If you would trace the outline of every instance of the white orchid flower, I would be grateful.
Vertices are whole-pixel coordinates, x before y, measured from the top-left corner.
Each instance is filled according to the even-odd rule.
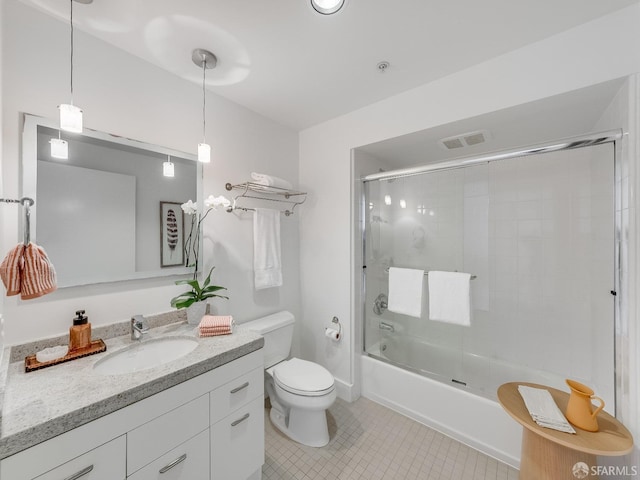
[[[195,203],[191,200],[188,200],[188,202],[182,204],[181,207],[184,213],[189,214],[187,215],[192,215],[197,213],[197,203]]]
[[[223,196],[213,197],[215,196],[211,195],[204,200],[204,203],[207,208],[211,208],[216,209],[220,206],[226,208],[232,203],[228,199]]]

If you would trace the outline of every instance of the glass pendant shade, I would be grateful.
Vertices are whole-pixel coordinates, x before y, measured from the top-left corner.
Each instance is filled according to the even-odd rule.
[[[170,160],[169,158],[168,160],[163,163],[163,175],[166,177],[173,177],[175,176],[174,165]]]
[[[198,146],[198,161],[204,163],[210,163],[211,159],[211,148],[209,144],[203,143],[199,143]]]
[[[83,124],[82,109],[71,104],[59,104],[60,116],[60,128],[66,131],[76,133],[81,133],[83,129]]]
[[[57,138],[53,138],[49,140],[51,152],[50,153],[52,158],[67,160],[68,158],[68,142],[64,140]]]

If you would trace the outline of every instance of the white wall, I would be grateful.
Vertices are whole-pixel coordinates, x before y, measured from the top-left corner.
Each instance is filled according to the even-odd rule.
[[[361,272],[353,270],[351,231],[354,219],[350,210],[352,189],[351,172],[351,148],[551,96],[631,74],[640,70],[640,32],[637,27],[640,20],[640,5],[628,8],[531,45],[306,130],[300,134],[300,176],[301,188],[307,189],[314,200],[307,205],[301,220],[301,276],[304,332],[312,334],[301,338],[302,349],[308,358],[327,366],[346,386],[358,381],[348,360],[353,353],[360,353],[361,346],[352,342],[344,342],[339,349],[324,349],[324,338],[319,334],[326,319],[336,314],[345,321],[347,330],[345,338],[354,339],[353,328],[359,328],[359,321],[354,314],[354,280]],[[637,436],[640,430],[637,425],[629,425]]]
[[[192,153],[201,139],[201,88],[76,30],[75,43],[74,100],[85,111],[85,125],[90,128]],[[5,0],[3,4],[2,96],[3,138],[2,187],[6,196],[20,196],[20,113],[24,112],[49,118],[57,118],[57,105],[69,99],[69,26],[15,0]],[[297,315],[299,311],[299,288],[298,267],[299,249],[297,216],[283,218],[283,245],[284,287],[254,293],[251,279],[252,243],[252,225],[250,214],[231,214],[220,211],[211,213],[205,222],[205,268],[215,265],[214,282],[229,288],[230,301],[215,301],[218,311],[233,314],[240,322],[285,308]],[[296,181],[298,174],[298,140],[297,133],[209,92],[207,99],[207,138],[212,147],[212,163],[204,167],[204,195],[231,195],[223,189],[226,182],[239,183],[248,179],[251,170],[264,171]],[[4,312],[7,344],[12,344],[66,332],[76,309],[85,308],[93,325],[125,320],[135,313],[151,314],[170,310],[169,300],[185,288],[174,286],[170,278],[62,289],[39,299],[22,302],[14,297],[5,298]],[[0,241],[1,251],[5,252],[19,241],[18,210],[6,211]]]

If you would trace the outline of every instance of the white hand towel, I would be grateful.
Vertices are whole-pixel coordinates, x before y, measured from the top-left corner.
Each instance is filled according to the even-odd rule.
[[[258,208],[255,210],[253,222],[254,244],[254,278],[256,290],[273,287],[282,286],[281,255],[280,226],[280,213],[278,210]]]
[[[251,172],[252,182],[265,186],[270,186],[285,189],[292,190],[292,184],[284,179],[274,176],[255,172]]]
[[[576,433],[564,416],[556,404],[548,390],[520,385],[519,384],[518,390],[533,420],[541,426],[569,433]]]
[[[423,270],[390,267],[389,270],[389,285],[388,310],[394,312],[420,318],[422,311],[422,295],[424,274]]]
[[[429,319],[451,323],[466,326],[470,326],[470,281],[471,275],[467,273],[434,271],[430,271],[428,275],[429,297]]]

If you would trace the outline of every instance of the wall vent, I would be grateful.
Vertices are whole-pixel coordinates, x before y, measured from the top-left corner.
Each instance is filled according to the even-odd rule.
[[[467,147],[484,143],[492,138],[487,130],[479,130],[441,139],[438,142],[440,146],[448,150]]]

